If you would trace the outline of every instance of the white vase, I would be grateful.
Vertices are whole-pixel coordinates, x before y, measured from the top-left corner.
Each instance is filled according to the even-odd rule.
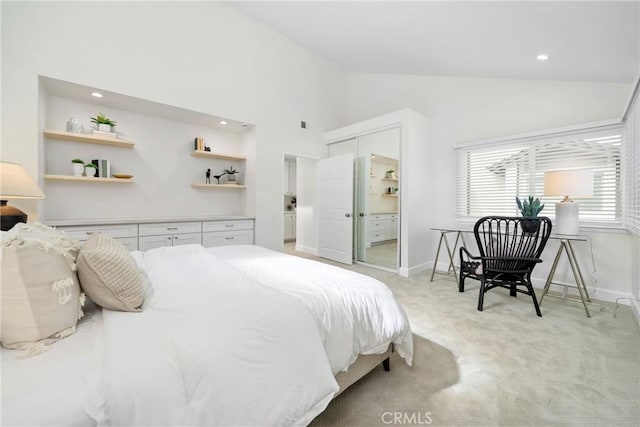
[[[111,132],[111,125],[107,124],[98,124],[98,130],[101,132]]]
[[[67,132],[78,133],[82,133],[83,131],[83,127],[82,123],[76,118],[72,117],[67,121],[66,126],[66,128]]]
[[[77,163],[72,163],[73,173],[74,176],[83,176],[84,171],[85,169],[83,164]]]

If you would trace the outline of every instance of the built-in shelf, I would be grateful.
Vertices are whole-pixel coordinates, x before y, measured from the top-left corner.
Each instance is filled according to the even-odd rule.
[[[192,188],[201,189],[212,189],[216,188],[235,189],[244,189],[248,188],[244,185],[232,184],[208,184],[192,183],[191,186]]]
[[[44,135],[49,138],[53,139],[76,142],[103,145],[124,148],[134,148],[134,142],[117,138],[98,136],[90,134],[84,134],[50,130],[44,130]]]
[[[395,194],[384,193],[383,196],[388,197],[399,197],[397,196],[399,195]]]
[[[231,160],[242,161],[247,159],[241,156],[237,156],[207,151],[203,151],[195,150],[191,152],[191,156],[196,157],[210,158],[214,159]]]
[[[100,183],[132,183],[136,181],[132,178],[126,179],[114,178],[110,178],[88,177],[84,176],[62,175],[58,175],[44,174],[44,180],[67,181],[85,182]]]
[[[386,177],[381,179],[384,181],[389,181],[398,182],[398,178],[388,178]]]

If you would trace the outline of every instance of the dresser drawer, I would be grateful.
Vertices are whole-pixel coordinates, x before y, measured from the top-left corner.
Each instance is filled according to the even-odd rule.
[[[253,230],[253,220],[230,220],[228,221],[207,221],[203,222],[203,232],[227,231],[232,230]]]
[[[202,222],[174,222],[172,223],[148,223],[139,225],[139,236],[150,236],[171,234],[198,233],[202,231]]]
[[[385,226],[385,223],[381,221],[377,221],[373,222],[369,222],[368,227],[369,225],[368,229],[369,231],[384,230]]]
[[[372,243],[386,240],[385,230],[381,230],[379,231],[369,231],[367,235],[368,237],[368,242]]]
[[[219,232],[213,232],[203,233],[202,245],[205,247],[210,247],[230,245],[249,244],[253,244],[253,230],[233,230],[235,231]]]
[[[56,227],[57,230],[64,231],[68,237],[75,240],[86,241],[94,232],[99,232],[104,234],[113,238],[137,238],[138,234],[138,224],[124,224],[122,225],[106,225],[84,226],[68,226]]]

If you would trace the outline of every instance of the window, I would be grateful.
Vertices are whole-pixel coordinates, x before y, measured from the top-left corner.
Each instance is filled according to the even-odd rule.
[[[629,109],[625,118],[625,149],[624,164],[625,176],[625,219],[624,223],[627,228],[635,233],[640,234],[640,108],[639,103],[640,97],[636,90],[636,95]]]
[[[617,225],[622,224],[621,169],[622,127],[617,125],[581,131],[568,132],[502,141],[498,144],[482,144],[458,149],[457,215],[459,219],[474,219],[486,215],[519,215],[514,197],[526,198],[529,194],[540,198],[546,205],[542,215],[554,218],[554,204],[563,197],[543,197],[544,172],[563,169],[591,169],[594,173],[593,198],[571,198],[580,203],[580,223],[603,223]]]

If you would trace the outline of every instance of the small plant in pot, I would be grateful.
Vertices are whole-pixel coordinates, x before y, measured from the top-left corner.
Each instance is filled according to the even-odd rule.
[[[71,160],[73,173],[74,176],[83,176],[85,170],[84,166],[84,161],[78,158],[76,158]]]
[[[227,176],[228,181],[236,181],[236,175],[238,172],[238,171],[234,169],[232,165],[230,165],[230,168],[226,169],[223,170],[224,174],[228,175]]]
[[[532,196],[528,196],[528,199],[520,200],[519,197],[516,197],[516,202],[519,210],[523,218],[525,218],[521,222],[521,226],[524,232],[534,233],[538,230],[539,226],[539,222],[535,221],[527,221],[526,218],[532,218],[536,218],[543,209],[545,205],[541,203],[540,199]]]
[[[95,165],[92,163],[87,163],[89,164],[85,164],[84,167],[85,176],[94,177],[96,177],[95,176],[97,169],[96,165]]]
[[[388,178],[395,178],[395,171],[394,169],[390,169],[385,172],[385,177]]]
[[[97,125],[99,131],[104,132],[112,132],[114,127],[116,126],[116,122],[106,117],[103,113],[99,113],[96,117],[91,117],[91,122]]]

